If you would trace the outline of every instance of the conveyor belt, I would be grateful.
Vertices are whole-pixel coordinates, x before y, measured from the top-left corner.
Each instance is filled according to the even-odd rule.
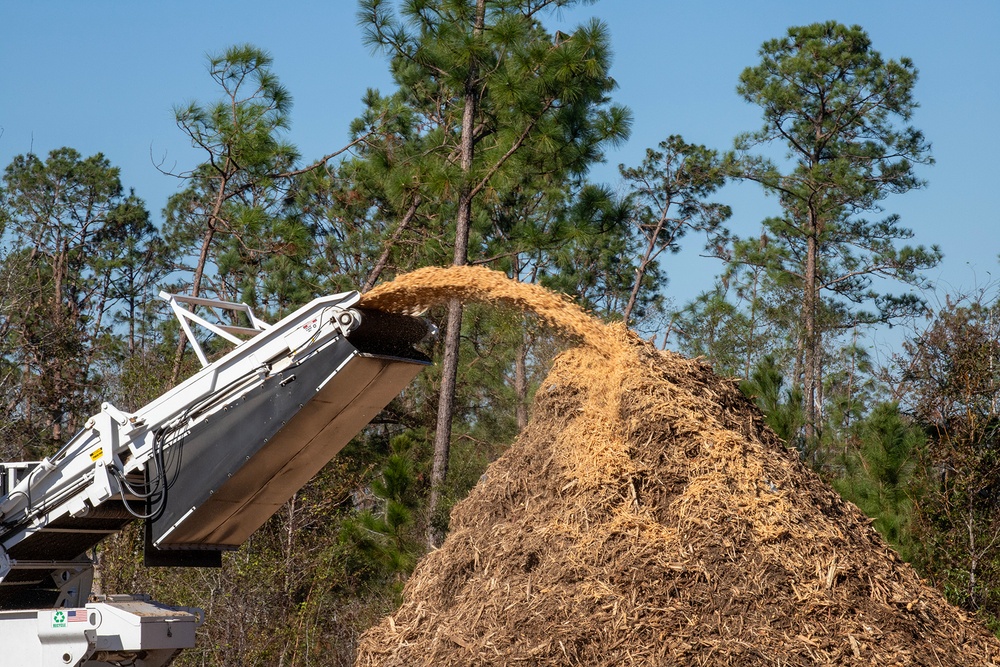
[[[179,445],[180,470],[168,472],[176,480],[169,489],[165,508],[152,525],[152,540],[157,549],[234,549],[241,544],[344,447],[367,424],[408,384],[427,362],[420,358],[391,357],[361,353],[349,340],[339,338],[313,356],[266,379],[264,383],[236,399],[192,429]]]
[[[315,302],[269,328],[130,417],[113,410],[97,416],[51,461],[44,461],[18,491],[5,484],[7,520],[0,532],[6,552],[0,551],[0,610],[54,605],[72,585],[86,595],[91,566],[87,553],[103,540],[145,514],[146,563],[156,565],[219,565],[221,551],[236,549],[371,421],[431,361],[412,346],[428,334],[428,324],[416,318],[365,310],[338,310],[335,297]],[[90,466],[106,464],[108,447],[126,457],[133,443],[147,442],[144,466],[128,469],[127,504],[118,495],[93,501],[85,484],[98,477]],[[117,425],[97,431],[98,419],[118,419]],[[105,469],[122,481],[122,472],[109,464]]]

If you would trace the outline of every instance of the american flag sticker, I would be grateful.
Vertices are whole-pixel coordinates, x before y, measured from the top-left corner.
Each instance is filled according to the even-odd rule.
[[[78,622],[88,622],[87,611],[85,610],[70,610],[66,612],[67,619],[65,620],[69,623]]]

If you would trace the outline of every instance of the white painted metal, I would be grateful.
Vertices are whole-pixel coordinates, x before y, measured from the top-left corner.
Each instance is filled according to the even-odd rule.
[[[152,601],[146,596],[113,596],[100,601],[88,603],[84,607],[14,611],[0,611],[0,636],[2,640],[0,664],[11,667],[111,667],[122,664],[137,667],[160,667],[169,663],[182,649],[194,647],[196,630],[204,620],[201,610],[169,607]]]
[[[198,324],[213,333],[236,345],[243,341],[235,334],[255,335],[267,329],[269,325],[256,318],[247,304],[227,302],[218,300],[172,294],[160,291],[160,297],[167,301],[178,320],[189,342],[199,359],[203,368],[210,364],[197,338],[190,327],[189,322]],[[219,310],[245,313],[251,322],[252,328],[237,327],[212,323],[180,305],[183,303],[208,307],[215,312]]]
[[[0,611],[0,664],[15,667],[99,667],[122,664],[138,667],[157,667],[168,664],[179,650],[194,645],[195,629],[203,620],[199,610],[170,608],[137,596],[116,597],[97,602],[87,602],[94,566],[85,555],[63,562],[51,560],[19,561],[8,554],[12,548],[40,531],[52,531],[51,524],[67,517],[84,517],[112,497],[126,498],[125,477],[143,472],[153,457],[156,434],[166,431],[182,434],[233,397],[260,385],[267,374],[301,361],[339,336],[345,336],[361,323],[359,314],[352,309],[360,297],[355,291],[317,299],[272,326],[258,321],[245,305],[165,295],[205,367],[200,372],[132,414],[106,403],[58,453],[40,462],[0,464],[0,574],[0,584],[14,571],[47,570],[60,590],[59,608]],[[206,321],[180,305],[184,303],[212,308],[234,308],[246,313],[253,326],[254,337],[241,342],[230,328]],[[210,364],[188,324],[194,322],[237,345],[228,354]]]
[[[155,432],[167,427],[182,427],[211,413],[211,404],[202,406],[206,400],[245,391],[262,381],[268,365],[289,364],[304,357],[331,338],[348,333],[359,321],[358,315],[347,310],[357,302],[359,294],[352,292],[317,299],[266,330],[266,334],[242,342],[231,352],[133,414],[126,414],[108,403],[54,456],[38,462],[0,502],[0,521],[24,525],[17,534],[6,537],[0,545],[0,554],[28,535],[43,528],[64,515],[79,516],[108,499],[122,493],[121,478],[144,469],[152,456]],[[0,582],[7,573],[0,555]]]

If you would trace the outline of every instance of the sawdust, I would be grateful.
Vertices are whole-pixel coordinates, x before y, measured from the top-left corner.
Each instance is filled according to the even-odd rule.
[[[502,273],[476,266],[457,266],[448,268],[426,267],[401,276],[389,283],[382,284],[363,295],[359,306],[390,312],[415,314],[453,299],[459,299],[465,302],[493,303],[532,312],[548,325],[567,334],[579,337],[598,350],[608,349],[604,326],[566,297],[556,294],[537,285],[513,281]]]
[[[401,608],[363,636],[356,663],[360,667],[407,665],[996,665],[1000,642],[927,585],[885,543],[862,514],[810,473],[763,423],[761,415],[730,381],[718,378],[703,364],[656,350],[621,327],[604,327],[562,298],[482,269],[437,269],[408,275],[370,294],[366,306],[403,309],[429,305],[451,298],[498,300],[532,310],[553,326],[578,334],[587,344],[562,354],[538,391],[531,421],[517,441],[452,513],[451,531],[442,548],[424,558],[406,586]]]

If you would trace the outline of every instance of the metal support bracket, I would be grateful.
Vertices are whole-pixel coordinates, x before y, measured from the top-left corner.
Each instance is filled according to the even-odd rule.
[[[173,294],[161,291],[159,296],[169,304],[203,367],[207,367],[209,363],[205,354],[191,328],[190,323],[194,323],[238,346],[243,341],[238,335],[254,336],[268,329],[272,326],[257,318],[247,304]],[[213,323],[201,317],[181,304],[211,308],[218,315],[216,309],[224,311],[239,312],[246,314],[251,323],[252,327],[242,327]]]

